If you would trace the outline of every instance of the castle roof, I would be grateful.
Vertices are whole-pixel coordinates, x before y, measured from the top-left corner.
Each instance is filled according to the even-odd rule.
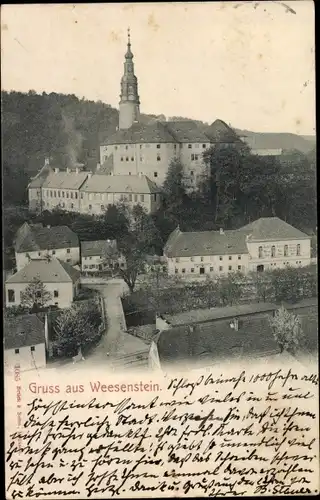
[[[157,121],[147,124],[134,123],[129,129],[119,130],[105,140],[103,145],[125,144],[148,143],[175,143],[176,140],[166,127],[165,124],[159,121]]]
[[[73,190],[79,189],[88,176],[88,172],[74,172],[61,171],[57,172],[52,172],[48,175],[43,184],[42,188],[57,189],[75,189]]]
[[[227,125],[223,120],[217,119],[210,126],[205,129],[205,134],[210,140],[210,142],[217,143],[230,143],[241,142],[240,138],[237,135],[231,127]]]
[[[165,125],[167,128],[175,138],[178,143],[203,142],[207,143],[209,140],[208,136],[203,132],[196,122],[189,120],[183,121],[173,121],[165,122]]]
[[[35,278],[39,278],[44,283],[52,283],[71,282],[75,283],[80,277],[80,272],[67,263],[55,258],[48,259],[42,259],[32,260],[22,269],[8,278],[5,284],[24,283],[30,283]]]
[[[40,224],[32,225],[26,223],[18,229],[15,241],[15,250],[17,253],[41,250],[49,250],[54,249],[78,247],[79,243],[78,237],[68,226],[62,226],[44,227]]]
[[[265,218],[261,218],[251,223],[244,226],[237,231],[240,232],[244,232],[249,235],[251,241],[255,240],[259,241],[264,240],[275,240],[298,239],[309,239],[310,237],[301,231],[295,228],[289,224],[282,220],[277,217],[267,217]]]
[[[164,250],[166,255],[169,257],[186,257],[210,255],[218,255],[247,254],[248,250],[246,244],[246,235],[238,231],[234,230],[224,231],[221,235],[220,231],[182,232],[176,229],[170,236],[167,242]]]
[[[132,193],[141,194],[160,193],[160,188],[146,176],[142,175],[100,175],[96,174],[87,179],[85,183],[84,183],[79,191],[86,192],[120,193]]]

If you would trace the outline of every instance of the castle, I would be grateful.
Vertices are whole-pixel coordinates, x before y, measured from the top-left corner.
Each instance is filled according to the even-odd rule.
[[[192,190],[197,188],[199,181],[207,174],[202,159],[203,152],[214,145],[243,144],[241,139],[223,120],[217,120],[209,126],[201,125],[194,121],[153,121],[144,125],[140,120],[140,98],[138,92],[138,81],[134,71],[133,54],[131,48],[130,31],[128,30],[127,50],[125,54],[124,71],[121,81],[121,90],[119,108],[119,125],[114,134],[110,135],[100,147],[100,161],[97,165],[95,172],[88,172],[76,165],[74,169],[63,171],[57,166],[46,164],[28,186],[29,206],[31,210],[51,210],[58,207],[64,210],[93,214],[102,214],[109,204],[125,201],[131,206],[139,202],[149,212],[156,210],[161,202],[161,187],[165,179],[171,161],[175,159],[180,161],[183,166],[187,188]]]

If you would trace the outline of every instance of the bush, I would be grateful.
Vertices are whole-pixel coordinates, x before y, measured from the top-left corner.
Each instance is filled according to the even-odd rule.
[[[273,333],[274,337],[278,344],[281,352],[286,351],[294,353],[305,345],[305,338],[301,324],[301,319],[296,315],[287,311],[283,306],[275,314],[275,316],[269,320]]]

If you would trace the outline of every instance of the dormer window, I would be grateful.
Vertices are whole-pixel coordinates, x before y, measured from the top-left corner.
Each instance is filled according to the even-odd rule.
[[[188,144],[188,148],[191,149],[192,147],[192,145],[190,144]]]
[[[156,148],[157,146],[157,149],[160,149],[161,145],[159,144],[157,144]]]

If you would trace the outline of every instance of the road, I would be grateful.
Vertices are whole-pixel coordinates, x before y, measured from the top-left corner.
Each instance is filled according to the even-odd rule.
[[[59,364],[60,368],[70,371],[81,371],[84,369],[101,367],[102,366],[114,370],[122,369],[126,368],[145,369],[147,365],[148,352],[149,348],[143,341],[125,332],[125,322],[120,298],[123,293],[127,291],[127,287],[123,281],[114,279],[101,283],[86,283],[86,286],[95,289],[99,291],[104,300],[105,309],[107,324],[107,328],[99,343],[86,357],[85,361],[80,361],[74,364],[71,362]],[[57,368],[56,362],[47,365],[48,370]]]

